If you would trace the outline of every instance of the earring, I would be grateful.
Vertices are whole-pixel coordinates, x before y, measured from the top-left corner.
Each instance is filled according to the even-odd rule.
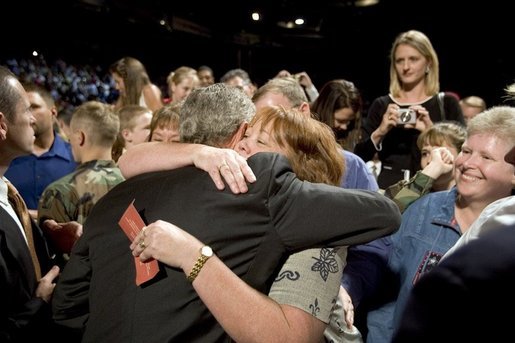
[[[428,65],[427,67],[426,65],[425,74],[429,74],[430,69]]]

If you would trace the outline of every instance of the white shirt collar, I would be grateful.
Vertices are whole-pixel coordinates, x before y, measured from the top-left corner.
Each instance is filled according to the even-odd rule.
[[[6,182],[6,178],[2,177],[0,179],[0,203],[1,203],[5,206],[6,206],[10,203],[8,203],[8,198],[7,194],[8,190]]]

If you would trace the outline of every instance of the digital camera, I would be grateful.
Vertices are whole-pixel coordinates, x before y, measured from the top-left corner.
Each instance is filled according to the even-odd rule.
[[[416,111],[412,109],[408,108],[400,108],[398,111],[399,117],[398,115],[397,123],[402,125],[407,124],[415,124],[417,115]]]

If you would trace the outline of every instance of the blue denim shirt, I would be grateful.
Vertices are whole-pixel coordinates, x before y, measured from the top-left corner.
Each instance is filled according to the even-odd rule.
[[[367,190],[376,191],[379,189],[377,182],[375,178],[366,166],[365,162],[357,155],[351,152],[342,149],[345,160],[345,174],[342,180],[341,187],[348,189],[363,189]]]
[[[420,278],[422,274],[431,270],[439,261],[443,255],[454,245],[461,235],[461,231],[454,217],[454,207],[458,191],[454,188],[448,191],[437,192],[428,194],[417,200],[403,213],[401,225],[398,231],[390,236],[391,244],[387,265],[387,269],[392,272],[398,282],[396,290],[398,295],[396,300],[385,303],[368,314],[368,330],[367,343],[384,342],[390,342],[395,328],[400,318],[410,291],[414,283]],[[391,286],[395,285],[383,285],[380,280],[375,283],[376,287]]]
[[[14,159],[7,170],[5,176],[17,189],[26,203],[29,209],[37,209],[40,196],[46,187],[52,182],[74,171],[77,165],[73,157],[70,144],[64,141],[59,135],[55,134],[55,139],[49,151],[39,156],[32,154]]]

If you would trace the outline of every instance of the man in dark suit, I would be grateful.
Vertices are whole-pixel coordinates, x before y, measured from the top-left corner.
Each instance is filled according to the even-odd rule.
[[[160,273],[153,279],[139,287],[135,283],[135,270],[128,239],[118,226],[118,221],[129,204],[135,199],[134,204],[148,224],[160,220],[171,222],[183,228],[211,247],[219,259],[251,286],[261,291],[267,291],[275,270],[287,253],[319,244],[344,245],[362,243],[394,231],[400,222],[400,214],[394,203],[375,192],[350,190],[298,180],[285,157],[263,152],[252,157],[248,161],[257,178],[244,194],[235,195],[228,190],[218,191],[208,174],[193,167],[145,174],[131,178],[113,189],[97,203],[84,225],[84,234],[75,245],[68,263],[60,278],[53,300],[54,318],[60,323],[72,327],[85,327],[84,342],[112,341],[131,342],[221,342],[229,339],[180,269],[160,265]],[[250,99],[236,88],[217,84],[194,91],[182,107],[195,106],[202,112],[197,123],[181,123],[181,138],[189,130],[190,142],[204,142],[218,146],[230,147],[245,131],[246,123],[254,113],[254,107]],[[210,126],[211,135],[200,134],[206,131],[205,124]],[[200,272],[204,262],[198,263],[196,273]],[[357,215],[366,211],[367,216]]]
[[[51,339],[55,342],[58,337],[53,336],[49,303],[54,289],[54,279],[59,275],[59,267],[51,267],[51,260],[42,233],[29,216],[25,205],[20,197],[16,199],[15,193],[4,177],[5,172],[14,158],[32,153],[35,132],[31,126],[35,120],[30,110],[30,103],[26,92],[13,74],[4,67],[0,66],[0,292],[2,299],[0,309],[0,342],[25,342],[34,341],[35,337],[40,340]],[[10,203],[13,198],[19,201]],[[44,275],[40,280],[38,275]]]
[[[513,315],[509,315],[515,307],[515,297],[513,293],[515,288],[515,203],[512,196],[497,201],[495,211],[490,211],[488,206],[476,221],[481,223],[488,231],[474,240],[462,246],[445,258],[413,287],[393,342],[500,342],[508,340],[512,336]],[[506,156],[505,160],[515,166],[515,145]],[[512,182],[515,190],[515,175]],[[482,218],[488,212],[488,218]]]

